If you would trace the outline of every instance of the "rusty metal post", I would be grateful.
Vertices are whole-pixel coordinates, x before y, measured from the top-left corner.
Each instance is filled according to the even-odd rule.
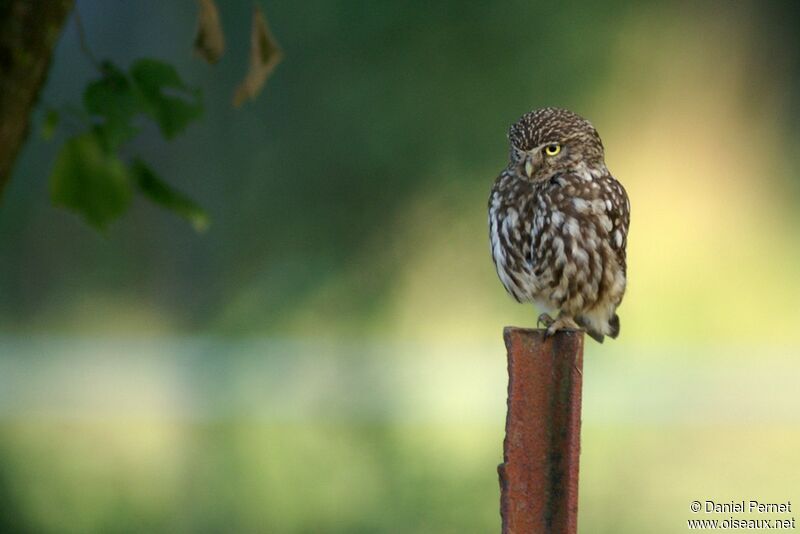
[[[583,349],[583,332],[560,332],[549,338],[544,338],[544,331],[508,327],[503,331],[508,354],[508,407],[504,445],[504,463],[498,466],[501,490],[502,534],[576,534],[577,524]]]

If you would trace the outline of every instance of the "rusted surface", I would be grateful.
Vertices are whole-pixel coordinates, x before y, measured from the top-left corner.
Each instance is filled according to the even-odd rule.
[[[583,334],[576,332],[560,332],[549,338],[544,337],[543,331],[508,327],[503,331],[508,354],[509,382],[504,461],[498,468],[500,478],[502,530],[503,534],[564,534],[577,532],[578,489],[583,351]]]

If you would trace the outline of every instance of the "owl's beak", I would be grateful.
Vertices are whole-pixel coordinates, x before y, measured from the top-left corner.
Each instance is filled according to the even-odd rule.
[[[533,174],[534,166],[531,160],[529,158],[525,163],[525,167],[524,165],[526,175],[530,178]]]

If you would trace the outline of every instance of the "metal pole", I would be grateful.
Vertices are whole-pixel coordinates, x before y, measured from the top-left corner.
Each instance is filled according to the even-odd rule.
[[[583,332],[560,332],[546,339],[543,331],[508,327],[503,331],[508,354],[508,407],[504,445],[504,463],[498,466],[501,490],[502,534],[576,534],[577,525],[583,349]]]

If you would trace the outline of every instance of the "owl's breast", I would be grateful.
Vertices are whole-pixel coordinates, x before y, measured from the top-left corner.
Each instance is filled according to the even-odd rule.
[[[621,299],[625,286],[624,240],[627,229],[627,217],[618,212],[617,182],[607,174],[599,177],[568,175],[557,178],[540,191],[537,197],[532,230],[532,257],[533,275],[540,284],[540,296],[556,307],[575,315],[610,302],[615,307]]]

